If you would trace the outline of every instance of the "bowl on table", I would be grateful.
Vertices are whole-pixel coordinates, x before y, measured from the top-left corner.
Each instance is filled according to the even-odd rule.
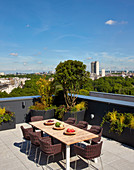
[[[76,133],[75,129],[71,128],[73,129],[69,128],[65,130],[67,131],[64,132],[64,134],[69,135],[75,135]]]
[[[50,120],[52,119],[45,121],[44,124],[47,125],[53,125],[54,124],[54,120]]]
[[[64,123],[58,122],[56,122],[53,128],[57,130],[61,130],[65,129]]]

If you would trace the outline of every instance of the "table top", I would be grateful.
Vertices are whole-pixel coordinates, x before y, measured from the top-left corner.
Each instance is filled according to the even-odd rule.
[[[53,128],[55,126],[53,125],[45,125],[44,122],[48,121],[46,120],[41,120],[43,121],[30,122],[29,124],[41,130],[42,131],[43,131],[49,135],[57,139],[67,145],[69,145],[80,142],[87,140],[88,140],[98,137],[98,135],[96,135],[87,131],[76,127],[72,125],[70,125],[66,123],[64,123],[65,129],[61,130],[57,130]],[[71,129],[73,128],[76,132],[76,134],[74,135],[67,135],[63,133],[69,128]],[[56,119],[50,119],[55,121],[54,122],[54,123],[59,122],[63,123],[63,122]]]

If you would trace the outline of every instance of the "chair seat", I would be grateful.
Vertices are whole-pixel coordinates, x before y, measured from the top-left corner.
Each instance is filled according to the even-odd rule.
[[[41,139],[41,132],[29,132],[30,140],[32,144],[36,146],[40,146],[39,139],[40,137]]]
[[[77,125],[74,125],[77,127],[84,130],[87,130],[88,124],[88,122],[84,121],[79,121]]]
[[[48,165],[49,157],[52,156],[53,156],[59,153],[63,152],[64,148],[62,143],[52,145],[52,142],[50,137],[48,137],[47,141],[45,138],[41,138],[39,139],[40,145],[40,153],[38,163],[39,164],[42,151],[46,156],[47,154],[47,163]]]
[[[88,145],[84,147],[81,147],[81,144],[80,146],[76,145],[74,145],[74,153],[77,155],[79,155],[84,158],[88,160],[89,161],[96,158],[100,157],[101,163],[102,166],[102,161],[100,155],[101,157],[101,153],[102,143],[104,142],[99,142],[101,143],[96,143],[93,145]],[[75,162],[75,170],[76,168],[77,159]]]
[[[99,136],[98,137],[93,139],[92,138],[92,143],[96,143],[100,142],[103,130],[103,128],[102,127],[93,125],[88,131],[87,129],[87,131],[95,134]],[[88,142],[87,140],[86,142]]]
[[[71,125],[75,125],[76,123],[76,119],[72,117],[70,117],[65,121],[64,122]]]

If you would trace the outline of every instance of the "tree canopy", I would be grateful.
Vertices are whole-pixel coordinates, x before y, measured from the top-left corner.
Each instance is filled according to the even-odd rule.
[[[85,82],[89,79],[89,73],[84,69],[86,69],[86,65],[79,61],[73,60],[66,60],[68,61],[61,62],[57,65],[56,70],[55,77],[55,81],[57,81],[62,85],[63,89],[64,96],[66,104],[68,109],[72,109],[70,108],[74,107],[75,103],[77,97],[72,94],[77,94],[82,87]],[[67,94],[70,93],[70,96]]]

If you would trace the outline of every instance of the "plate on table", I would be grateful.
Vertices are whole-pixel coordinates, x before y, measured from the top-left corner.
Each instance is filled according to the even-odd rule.
[[[49,121],[45,121],[44,124],[47,125],[53,125],[54,123],[54,121],[52,120],[47,120]]]
[[[53,128],[57,130],[61,130],[65,129],[64,125],[63,127],[58,127],[54,126]]]
[[[64,134],[69,135],[75,135],[76,134],[76,130],[75,132],[69,132],[65,131]]]

